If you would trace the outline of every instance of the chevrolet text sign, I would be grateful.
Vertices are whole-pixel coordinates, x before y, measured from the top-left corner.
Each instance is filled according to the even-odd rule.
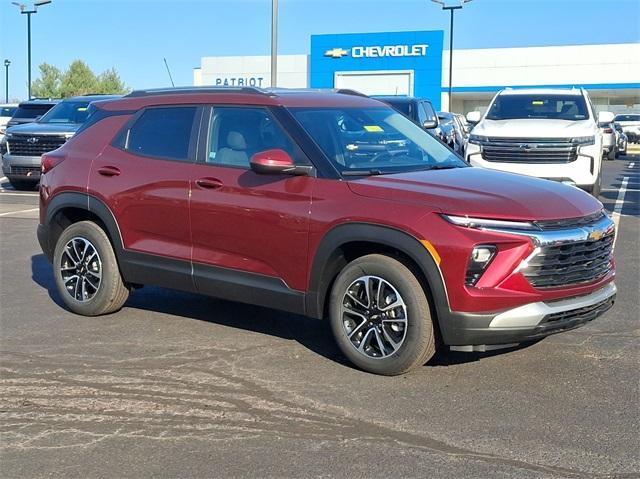
[[[405,91],[416,96],[430,99],[436,108],[439,108],[442,89],[442,60],[444,31],[416,31],[312,35],[309,68],[309,83],[312,88],[332,88],[345,83],[345,78],[358,78],[362,83],[361,89],[370,92],[389,89],[389,92],[375,94],[395,94],[399,91]],[[405,82],[399,78],[406,78],[407,85],[395,85],[395,82]]]
[[[407,57],[426,56],[427,52],[428,44],[417,44],[413,45],[395,45],[373,46],[355,46],[351,48],[351,56],[354,58],[389,57]],[[340,48],[333,48],[325,52],[325,56],[333,58],[341,58],[348,55],[350,51]]]

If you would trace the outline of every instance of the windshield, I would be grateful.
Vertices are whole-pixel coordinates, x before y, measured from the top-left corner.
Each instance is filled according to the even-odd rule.
[[[70,123],[81,124],[86,120],[89,101],[63,101],[47,112],[39,121],[39,123]]]
[[[17,109],[17,107],[11,106],[7,107],[0,107],[0,117],[12,117],[15,112]]]
[[[53,104],[33,104],[29,105],[20,105],[17,109],[13,116],[14,119],[32,119],[45,114],[49,110],[52,108]]]
[[[500,94],[495,100],[485,118],[492,120],[523,119],[557,119],[573,121],[589,119],[589,113],[583,95],[559,95]]]
[[[467,165],[436,139],[403,115],[390,108],[291,108],[293,114],[337,169],[344,175],[394,173],[419,170],[463,167]]]
[[[640,114],[621,114],[623,115],[616,115],[614,121],[640,121]]]

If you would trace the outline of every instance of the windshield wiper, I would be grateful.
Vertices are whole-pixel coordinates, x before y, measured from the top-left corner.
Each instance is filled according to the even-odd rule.
[[[439,170],[452,169],[461,168],[461,166],[451,165],[434,165],[427,168],[426,167],[426,171],[435,170]]]
[[[383,173],[381,170],[377,169],[372,169],[368,170],[349,170],[343,171],[340,173],[344,176],[367,176],[382,175]]]

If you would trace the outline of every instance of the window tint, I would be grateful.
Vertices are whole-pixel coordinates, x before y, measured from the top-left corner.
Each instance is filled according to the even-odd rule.
[[[7,107],[0,107],[0,117],[9,117],[13,116],[13,115],[17,109],[17,107],[9,106]]]
[[[615,117],[614,121],[640,121],[640,115],[636,114],[620,114]]]
[[[137,120],[134,125],[130,128],[126,145],[126,149],[135,154],[180,160],[188,160],[189,147],[196,107],[168,107],[166,108],[154,108],[146,110]]]
[[[250,157],[256,153],[271,149],[283,149],[295,160],[293,144],[279,125],[265,108],[247,108],[213,107],[211,115],[208,154],[206,161],[211,164],[249,168]]]
[[[85,120],[87,116],[87,111],[89,103],[88,101],[81,101],[77,102],[71,101],[64,101],[59,103],[45,114],[39,121],[41,123],[69,123],[82,124]]]
[[[38,104],[24,105],[24,104],[19,106],[13,116],[13,118],[20,119],[26,119],[35,118],[39,116],[43,115],[52,108],[55,104]]]
[[[421,120],[421,123],[424,123],[424,121],[436,121],[437,119],[437,114],[434,109],[431,103],[430,102],[426,102],[422,101],[421,104],[422,109],[424,109],[425,120]]]
[[[583,120],[589,118],[589,113],[583,95],[560,95],[542,94],[538,95],[522,94],[500,94],[491,106],[486,118],[490,120],[521,119],[531,118],[550,119],[559,119],[572,121]]]

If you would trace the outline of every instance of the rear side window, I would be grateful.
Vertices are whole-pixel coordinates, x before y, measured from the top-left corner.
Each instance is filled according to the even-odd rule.
[[[10,107],[0,107],[0,117],[12,117],[15,112],[17,109],[17,107],[8,106]]]
[[[421,119],[421,125],[425,121],[436,121],[438,120],[437,115],[431,103],[429,102],[422,101],[421,103],[420,101],[421,109],[423,110],[422,115],[424,115],[424,120]]]
[[[144,111],[129,130],[125,143],[125,149],[132,153],[147,156],[187,161],[189,160],[189,148],[197,107],[167,107],[165,108],[152,108]]]
[[[55,105],[51,104],[37,104],[35,105],[20,105],[14,113],[13,118],[20,119],[26,119],[35,118],[43,115],[48,111]]]

